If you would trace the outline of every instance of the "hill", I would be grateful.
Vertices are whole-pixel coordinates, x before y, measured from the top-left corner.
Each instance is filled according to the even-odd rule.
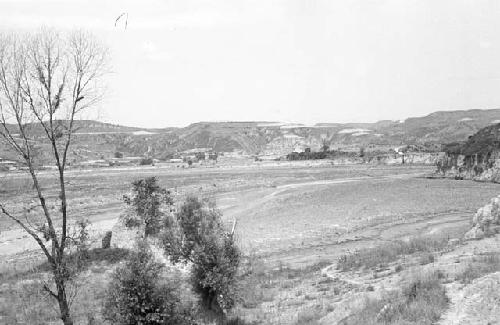
[[[331,149],[358,152],[362,147],[367,151],[377,151],[386,152],[400,146],[411,146],[422,151],[439,151],[444,143],[463,142],[479,130],[495,122],[500,122],[500,109],[435,112],[423,117],[415,117],[400,121],[387,120],[374,123],[322,123],[314,125],[291,124],[275,122],[198,122],[182,128],[162,128],[156,129],[132,127],[87,120],[76,121],[77,130],[72,151],[72,160],[78,161],[112,157],[115,152],[119,151],[129,156],[151,156],[157,158],[166,158],[180,152],[197,148],[207,148],[219,152],[239,152],[252,155],[272,154],[283,155],[295,150],[303,150],[308,147],[317,151],[324,145],[328,145]],[[0,147],[0,158],[9,159],[15,158],[5,147]],[[33,135],[41,134],[41,128],[35,126]]]
[[[497,123],[481,129],[476,133],[468,138],[468,140],[462,143],[451,143],[446,146],[446,150],[448,153],[461,154],[465,156],[470,156],[478,154],[481,155],[485,155],[500,151],[500,123]]]

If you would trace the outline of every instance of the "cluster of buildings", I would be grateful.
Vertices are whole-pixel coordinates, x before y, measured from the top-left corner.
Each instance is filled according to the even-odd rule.
[[[179,153],[169,160],[170,163],[176,163],[189,162],[189,161],[193,162],[208,161],[208,160],[217,161],[218,157],[218,153],[214,152],[212,148],[196,148],[188,150]]]

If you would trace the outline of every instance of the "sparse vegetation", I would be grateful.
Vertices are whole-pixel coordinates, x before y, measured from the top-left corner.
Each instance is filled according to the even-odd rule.
[[[344,255],[337,261],[337,269],[344,271],[356,270],[363,268],[368,269],[378,266],[382,266],[395,261],[402,256],[418,253],[427,253],[421,256],[427,259],[422,261],[431,263],[431,253],[440,251],[448,247],[449,243],[448,238],[432,237],[414,237],[406,241],[400,240],[388,242],[373,248],[362,249],[351,254]]]
[[[82,258],[81,252],[77,251],[67,255],[66,258],[66,267],[74,272],[79,273],[84,271],[94,264],[103,262],[111,264],[115,264],[128,258],[131,252],[127,249],[121,248],[112,248],[108,249],[96,248],[86,250],[85,256]],[[45,262],[30,271],[31,272],[45,272],[50,271],[50,267],[49,263]]]
[[[466,268],[461,272],[456,275],[456,280],[462,283],[467,284],[471,283],[475,279],[483,276],[487,274],[496,272],[500,270],[500,253],[496,252],[490,252],[478,256],[474,256],[470,262],[468,262]]]
[[[419,260],[420,265],[424,265],[429,264],[434,262],[435,260],[434,254],[431,252],[424,252],[424,253],[420,255]]]
[[[441,275],[437,272],[432,272],[417,277],[412,280],[398,292],[387,293],[385,297],[378,299],[369,300],[366,305],[343,322],[344,325],[372,324],[375,325],[382,324],[386,325],[395,324],[401,324],[430,325],[435,323],[440,317],[448,305],[448,299],[444,288],[441,283]]]

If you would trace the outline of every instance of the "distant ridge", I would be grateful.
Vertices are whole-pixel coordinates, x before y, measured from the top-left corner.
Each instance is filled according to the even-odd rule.
[[[361,148],[368,150],[389,151],[396,147],[407,145],[414,145],[424,150],[435,151],[440,149],[442,144],[464,141],[481,129],[490,125],[496,121],[500,121],[500,109],[491,109],[487,110],[474,109],[457,111],[438,111],[422,117],[410,117],[403,121],[384,120],[373,123],[318,123],[314,125],[306,125],[268,121],[239,121],[197,122],[184,127],[146,128],[125,126],[89,120],[76,121],[77,133],[73,147],[73,160],[97,159],[101,157],[111,157],[116,151],[135,156],[152,156],[156,158],[164,158],[183,151],[198,148],[211,148],[215,151],[222,152],[236,151],[251,155],[259,155],[274,154],[283,155],[297,149],[309,147],[313,150],[319,150],[324,143],[333,149],[357,151]],[[6,148],[0,147],[0,158],[13,158]]]

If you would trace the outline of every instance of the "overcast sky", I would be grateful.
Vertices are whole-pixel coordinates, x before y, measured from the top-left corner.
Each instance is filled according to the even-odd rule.
[[[422,116],[437,110],[447,110],[500,107],[500,1],[462,0],[338,0],[214,0],[210,1],[172,0],[111,1],[95,0],[0,0],[0,29],[33,29],[43,25],[66,29],[75,28],[89,29],[108,44],[111,50],[113,72],[108,81],[109,94],[100,111],[100,118],[105,121],[143,127],[183,126],[198,121],[231,120],[256,120],[310,123],[323,122],[370,122],[383,119],[402,119],[412,116]],[[115,19],[123,12],[128,13],[128,27],[124,29],[124,19],[115,27]]]

